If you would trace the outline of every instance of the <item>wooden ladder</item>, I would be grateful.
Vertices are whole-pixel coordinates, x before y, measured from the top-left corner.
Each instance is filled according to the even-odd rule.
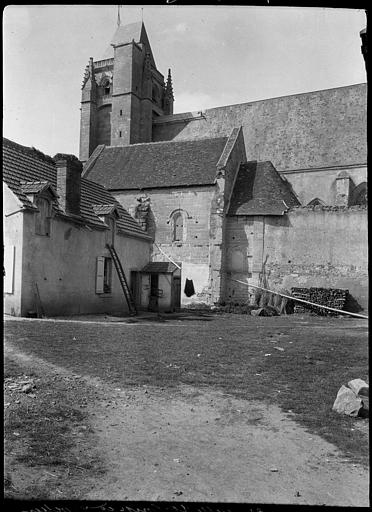
[[[114,247],[112,244],[105,244],[109,250],[113,260],[121,285],[123,292],[129,308],[129,312],[131,316],[137,315],[137,309],[132,295],[129,288],[120,260]]]

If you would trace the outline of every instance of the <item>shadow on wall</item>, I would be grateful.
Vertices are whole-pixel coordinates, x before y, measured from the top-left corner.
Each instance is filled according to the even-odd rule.
[[[155,240],[156,228],[156,222],[155,217],[152,211],[151,207],[150,207],[148,212],[147,219],[147,234],[153,238],[153,240]]]
[[[192,122],[195,117],[191,112],[181,113],[185,118],[178,121],[174,121],[171,123],[157,124],[153,124],[153,140],[154,142],[166,140],[172,140],[188,126]],[[197,119],[200,123],[200,118],[196,118]]]

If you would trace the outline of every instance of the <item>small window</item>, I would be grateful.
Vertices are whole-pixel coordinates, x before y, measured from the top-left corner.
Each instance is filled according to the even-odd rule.
[[[122,131],[119,131],[119,137],[122,137]]]
[[[97,257],[96,280],[96,294],[107,293],[111,293],[112,289],[112,259],[108,257]]]
[[[174,215],[173,220],[173,241],[183,241],[184,231],[184,223],[183,216],[181,212],[178,212]]]
[[[39,197],[36,201],[36,207],[38,208],[38,212],[36,212],[35,219],[35,233],[39,235],[46,236],[50,236],[50,228],[51,206],[50,202],[47,198]]]
[[[122,116],[122,109],[120,109],[120,116]]]
[[[107,77],[102,80],[101,85],[103,92],[104,95],[110,95],[111,91],[111,87],[109,77],[108,79]]]

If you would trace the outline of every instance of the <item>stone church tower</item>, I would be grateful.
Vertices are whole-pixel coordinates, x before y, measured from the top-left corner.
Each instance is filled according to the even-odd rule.
[[[82,88],[80,140],[80,160],[85,162],[99,144],[110,146],[124,146],[136,143],[152,141],[152,129],[153,119],[158,116],[173,114],[173,92],[171,75],[169,70],[166,84],[163,75],[157,70],[143,21],[123,26],[118,26],[110,46],[102,60],[94,61],[91,57],[85,71]]]

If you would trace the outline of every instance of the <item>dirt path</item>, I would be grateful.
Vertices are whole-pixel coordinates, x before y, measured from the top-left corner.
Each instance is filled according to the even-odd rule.
[[[232,502],[353,506],[368,506],[368,472],[362,467],[345,460],[335,447],[317,436],[310,434],[277,408],[257,402],[236,399],[222,393],[182,386],[172,391],[145,387],[133,389],[114,389],[98,379],[83,377],[85,384],[99,391],[97,399],[88,406],[90,425],[95,433],[98,451],[107,471],[90,486],[92,490],[80,499],[105,500],[144,500]],[[11,350],[12,356],[37,365],[50,372],[68,375],[66,370]]]
[[[89,494],[88,499],[166,500],[294,504],[368,506],[368,472],[360,466],[345,462],[334,446],[307,432],[277,408],[258,403],[234,399],[230,396],[183,387],[176,396],[165,396],[154,390],[148,389],[134,393],[118,393],[107,417],[105,402],[98,411],[92,411],[92,424],[100,436],[101,449],[111,463],[111,469],[95,491]]]

